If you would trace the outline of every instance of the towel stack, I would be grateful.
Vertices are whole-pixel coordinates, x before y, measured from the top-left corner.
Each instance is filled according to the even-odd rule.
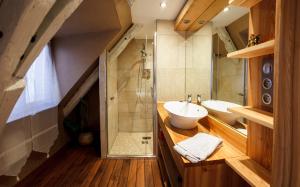
[[[204,160],[213,153],[218,146],[222,143],[222,139],[219,138],[205,133],[199,133],[194,136],[178,143],[174,145],[174,149],[180,154],[193,163],[196,163],[200,161]]]

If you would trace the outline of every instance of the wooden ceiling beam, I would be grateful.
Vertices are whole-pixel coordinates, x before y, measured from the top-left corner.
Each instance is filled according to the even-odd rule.
[[[25,87],[25,83],[22,79],[30,66],[41,50],[50,40],[52,37],[64,22],[75,10],[83,0],[27,0],[21,1],[17,0],[1,1],[0,8],[0,78],[0,115],[1,117],[0,124],[5,123],[18,98]],[[9,89],[16,87],[16,83],[18,85],[16,89]]]
[[[5,92],[4,91],[8,86],[15,83],[16,79],[12,78],[12,74],[19,61],[24,57],[23,55],[27,47],[35,33],[47,14],[54,4],[56,0],[22,0],[24,1],[16,0],[10,0],[6,1],[1,1],[0,8],[0,104],[2,103],[3,97]]]
[[[250,8],[262,1],[263,0],[229,0],[229,4],[231,5],[244,7],[249,8]]]

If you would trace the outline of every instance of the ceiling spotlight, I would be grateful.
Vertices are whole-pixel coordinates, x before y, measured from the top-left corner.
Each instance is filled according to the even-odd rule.
[[[222,10],[225,12],[229,11],[229,7],[226,7]]]
[[[165,1],[163,1],[160,3],[160,7],[164,9],[164,7],[165,9],[167,5]]]

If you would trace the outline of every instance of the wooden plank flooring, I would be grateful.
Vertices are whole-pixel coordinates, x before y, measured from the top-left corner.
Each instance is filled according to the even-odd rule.
[[[78,186],[82,186],[86,187],[91,186],[98,186],[102,187],[107,186],[142,187],[144,186],[151,187],[162,187],[161,176],[156,158],[121,159],[99,159],[96,155],[95,151],[91,148],[85,147],[80,148],[67,148],[61,151],[49,159],[39,168],[16,185],[18,187],[39,186],[60,187],[71,186],[73,187]]]

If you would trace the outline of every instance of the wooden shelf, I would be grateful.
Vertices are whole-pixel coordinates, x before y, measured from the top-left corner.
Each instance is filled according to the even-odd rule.
[[[230,58],[250,58],[257,57],[265,55],[272,54],[274,53],[274,43],[275,43],[274,39],[254,46],[248,47],[244,49],[232,52],[227,54],[227,57]]]
[[[160,153],[162,156],[162,160],[163,160],[166,171],[168,177],[172,187],[182,186],[181,185],[180,179],[181,177],[177,170],[176,166],[172,159],[169,158],[172,158],[171,154],[167,145],[167,144],[159,140],[158,142],[158,146]]]
[[[270,182],[271,176],[270,172],[251,159],[247,156],[242,156],[244,157],[239,157],[227,159],[225,159],[225,161],[228,165],[230,167],[239,175],[251,185],[251,186],[268,187],[270,186]]]
[[[273,117],[271,113],[254,108],[247,106],[249,107],[240,107],[228,108],[228,111],[235,113],[242,116],[243,117],[249,120],[253,121],[269,128],[273,129]]]
[[[250,8],[262,1],[263,0],[229,0],[229,5],[232,5],[245,7]]]

